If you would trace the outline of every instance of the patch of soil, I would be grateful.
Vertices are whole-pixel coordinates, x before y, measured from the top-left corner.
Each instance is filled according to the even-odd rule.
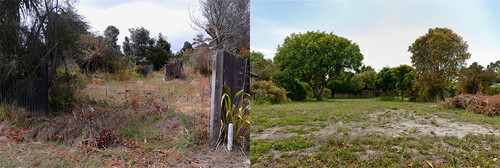
[[[343,133],[336,130],[339,126],[350,130],[347,132],[350,137],[354,137],[370,135],[382,135],[395,137],[400,136],[414,136],[419,137],[428,135],[433,136],[457,136],[458,138],[462,138],[470,133],[475,134],[492,134],[500,136],[500,131],[482,125],[471,123],[462,123],[437,117],[425,118],[424,116],[416,115],[412,112],[407,112],[404,110],[389,110],[375,112],[368,115],[369,119],[365,121],[344,123],[342,121],[336,122],[329,121],[327,126],[309,134],[301,135],[304,136],[308,136],[315,135],[317,143],[322,143],[326,142],[330,136],[343,136]],[[271,127],[261,132],[252,134],[252,139],[265,139],[280,140],[299,135],[298,133],[291,133],[284,131],[288,128],[297,128],[300,126],[289,126],[285,127]],[[379,115],[387,114],[388,112],[390,116],[381,120],[386,120],[387,124],[380,126],[377,122]],[[401,115],[405,113],[414,117],[413,119],[407,118]],[[400,116],[402,120],[396,121],[394,120],[394,116]],[[434,124],[428,121],[435,118],[436,122]],[[363,128],[363,124],[370,124],[370,126]],[[311,128],[306,126],[304,129]]]

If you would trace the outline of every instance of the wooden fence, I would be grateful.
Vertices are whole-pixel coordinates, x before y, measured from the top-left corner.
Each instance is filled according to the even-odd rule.
[[[183,63],[181,62],[174,62],[176,63],[172,63],[165,65],[165,75],[164,79],[167,80],[171,80],[175,78],[184,78],[185,76],[185,74],[183,68]]]
[[[236,55],[230,53],[226,51],[218,51],[215,57],[213,66],[212,75],[211,109],[210,118],[210,138],[211,142],[217,142],[221,125],[220,126],[221,114],[221,100],[223,92],[223,85],[230,87],[231,91],[231,97],[233,97],[238,91],[243,90],[248,94],[250,90],[250,64],[248,59],[244,59]]]
[[[137,61],[136,64],[136,66],[140,66],[138,65],[142,66],[143,69],[142,74],[142,75],[146,77],[152,73],[153,69],[153,64],[149,62]]]
[[[9,104],[19,106],[25,108],[32,113],[38,115],[48,115],[49,111],[48,92],[48,73],[47,64],[43,64],[40,68],[40,74],[34,74],[28,77],[23,79],[19,78],[11,78],[3,80],[0,80],[0,100]]]

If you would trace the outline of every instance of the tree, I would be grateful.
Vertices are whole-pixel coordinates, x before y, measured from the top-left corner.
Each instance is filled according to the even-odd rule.
[[[487,67],[488,69],[492,69],[495,73],[496,71],[497,77],[496,83],[497,82],[499,82],[500,84],[500,60],[499,60],[495,62],[491,62]]]
[[[275,82],[278,87],[283,88],[287,91],[287,97],[294,101],[298,101],[305,100],[307,97],[307,89],[302,85],[300,83],[293,75],[289,74],[291,72],[286,71],[282,71],[277,73],[277,74],[273,80]]]
[[[155,43],[154,39],[150,38],[148,30],[142,27],[135,29],[133,28],[129,29],[130,34],[131,34],[130,40],[127,45],[124,41],[124,47],[130,47],[130,55],[126,55],[130,58],[133,58],[134,61],[141,60],[146,57],[147,51],[149,48],[153,47]],[[127,41],[127,36],[126,39]]]
[[[411,57],[417,81],[416,86],[418,90],[420,99],[422,101],[428,101],[435,100],[437,98],[444,100],[444,93],[449,84],[456,78],[459,69],[466,65],[465,61],[470,57],[470,53],[467,52],[468,46],[461,36],[455,33],[451,29],[445,28],[433,28],[429,29],[427,34],[421,36],[409,47],[408,51],[412,53]]]
[[[371,66],[367,66],[363,65],[360,70],[361,74],[362,72],[371,71],[375,71]]]
[[[153,63],[154,69],[157,70],[161,69],[168,61],[169,59],[173,57],[173,55],[171,51],[171,46],[169,42],[165,40],[161,34],[159,34],[158,39],[155,44],[151,47],[147,49],[147,53],[145,57],[149,62]]]
[[[356,90],[359,91],[366,90],[370,90],[374,91],[375,89],[375,84],[376,72],[372,70],[368,71],[365,71],[358,74],[355,74],[352,79],[352,81],[356,86],[357,87]]]
[[[351,72],[345,72],[337,78],[331,81],[326,87],[332,91],[332,94],[339,93],[352,93],[354,94],[359,92],[359,87],[357,81],[353,80],[355,73]]]
[[[261,77],[256,78],[258,79],[256,80],[269,80],[277,74],[277,69],[272,60],[270,59],[266,59],[264,58],[262,53],[252,51],[251,54],[250,58],[252,70],[255,73]]]
[[[411,76],[407,76],[408,73],[412,73],[413,72],[413,68],[411,66],[405,65],[400,65],[400,66],[393,68],[392,69],[392,74],[395,81],[395,88],[398,92],[404,102],[404,97],[406,92],[411,89],[412,84],[407,83],[410,82],[411,82]]]
[[[193,41],[194,48],[195,47],[202,46],[207,45],[208,45],[208,44],[210,40],[210,38],[205,38],[205,35],[200,33],[198,34],[197,34],[195,38],[193,38],[194,43]]]
[[[483,93],[487,93],[488,86],[495,81],[497,77],[494,71],[490,68],[486,69],[480,65],[476,62],[472,63],[468,68],[462,68],[459,75],[458,80],[458,91],[464,93],[472,94]]]
[[[120,32],[119,31],[115,26],[109,25],[104,32],[104,34],[103,43],[107,46],[109,53],[108,51],[109,56],[107,56],[113,59],[113,60],[117,60],[119,57],[123,56],[120,50],[120,46],[118,45],[117,44],[118,36]]]
[[[79,47],[80,53],[79,51],[77,56],[76,63],[81,67],[83,71],[88,73],[91,72],[95,72],[96,70],[111,71],[114,59],[111,53],[114,53],[113,49],[108,46],[105,41],[101,36],[97,36],[91,33],[87,33],[80,36],[80,38],[77,43]]]
[[[211,38],[210,44],[212,44],[216,50],[223,49],[237,54],[241,48],[249,48],[250,36],[250,0],[199,0],[201,13],[202,18],[195,18],[192,14],[191,17],[192,22],[199,28],[205,31]]]
[[[495,62],[491,62],[487,67],[488,69],[492,69],[494,71],[498,73],[500,73],[500,60],[499,60]]]
[[[313,90],[314,95],[317,100],[322,100],[326,85],[332,80],[339,77],[344,72],[347,70],[355,70],[360,67],[363,56],[360,52],[358,45],[345,38],[332,34],[334,33],[316,32],[311,31],[304,34],[300,34],[293,33],[289,36],[285,38],[284,44],[278,47],[278,51],[274,59],[276,64],[281,71],[290,71],[292,75],[297,77],[301,81],[306,82]]]
[[[133,51],[132,50],[132,46],[128,37],[125,37],[125,39],[123,43],[123,49],[125,57],[127,58],[129,62],[131,62],[135,60],[135,56]]]
[[[115,26],[109,25],[104,32],[104,43],[109,46],[113,48],[119,49],[119,47],[116,43],[118,39],[119,38],[117,38],[120,32],[119,31]]]
[[[375,84],[376,88],[384,92],[386,96],[392,96],[391,91],[393,91],[395,89],[396,81],[392,72],[392,69],[388,67],[385,67],[376,75],[375,80]]]

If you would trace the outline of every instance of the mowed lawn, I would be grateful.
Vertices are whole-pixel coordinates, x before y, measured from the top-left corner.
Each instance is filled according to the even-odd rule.
[[[331,99],[324,101],[296,102],[274,105],[252,105],[251,159],[252,167],[389,167],[450,167],[500,167],[500,116],[486,116],[472,113],[466,110],[453,110],[442,108],[441,103],[419,103],[395,101],[381,101],[377,99]]]

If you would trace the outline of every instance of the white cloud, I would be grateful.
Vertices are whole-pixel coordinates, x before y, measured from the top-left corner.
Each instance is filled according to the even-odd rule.
[[[276,51],[274,50],[265,49],[259,48],[251,48],[251,50],[257,52],[261,52],[264,56],[265,59],[270,59],[272,60],[274,56]]]
[[[150,37],[157,38],[158,34],[161,32],[163,36],[167,36],[168,40],[172,46],[172,50],[176,51],[182,48],[184,41],[192,41],[193,37],[199,32],[191,28],[191,22],[188,9],[188,6],[197,2],[192,0],[188,1],[183,0],[164,2],[150,0],[150,1],[121,2],[117,5],[110,5],[106,8],[97,8],[95,5],[95,1],[90,1],[87,3],[82,3],[76,6],[78,13],[85,17],[92,27],[91,30],[102,34],[108,25],[112,25],[116,27],[120,30],[120,34],[118,38],[118,44],[122,45],[125,36],[130,36],[128,29],[133,28],[143,27],[150,31]]]

